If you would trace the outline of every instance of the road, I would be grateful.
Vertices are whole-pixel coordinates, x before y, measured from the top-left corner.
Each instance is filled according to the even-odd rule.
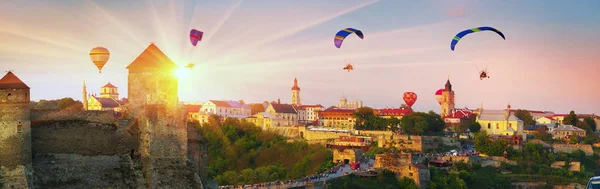
[[[256,186],[252,187],[251,185],[247,185],[243,187],[241,186],[219,186],[220,189],[284,189],[288,188],[304,186],[311,182],[317,182],[329,180],[340,177],[344,176],[344,172],[349,174],[357,171],[351,169],[350,165],[345,165],[342,170],[335,173],[330,173],[325,177],[320,178],[311,180],[307,182],[303,179],[292,180],[292,182],[287,184],[283,184],[278,185],[273,182],[269,183],[255,184],[256,185],[261,185],[260,187]],[[361,170],[366,170],[369,168],[369,164],[373,164],[375,160],[370,160],[368,164],[362,163],[360,164]]]

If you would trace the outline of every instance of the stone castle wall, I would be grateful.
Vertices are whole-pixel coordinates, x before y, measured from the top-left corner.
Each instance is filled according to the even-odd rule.
[[[0,170],[4,179],[3,188],[19,188],[31,186],[31,168],[32,164],[31,153],[31,136],[29,104],[29,89],[0,89]]]
[[[296,138],[300,137],[300,133],[299,135],[300,130],[299,127],[291,126],[278,126],[274,127],[270,127],[265,130],[276,134],[281,135],[285,137],[292,138]]]
[[[178,82],[177,78],[173,72],[154,70],[150,70],[143,72],[133,72],[130,70],[128,77],[128,98],[133,114],[141,113],[145,105],[150,104],[166,104],[168,109],[175,109],[178,104]]]
[[[138,140],[136,136],[131,135],[123,128],[127,125],[116,126],[111,124],[98,123],[86,121],[32,121],[32,150],[34,154],[74,154],[90,156],[105,155],[119,155],[129,153],[132,149],[136,149],[138,144]]]
[[[553,147],[555,152],[571,153],[576,150],[581,150],[585,152],[586,156],[590,156],[593,155],[594,152],[592,146],[588,144],[554,144]]]
[[[35,109],[31,111],[31,120],[36,121],[51,121],[74,120],[85,120],[85,121],[101,123],[106,124],[115,124],[117,121],[113,111],[92,111],[70,110],[45,110]]]

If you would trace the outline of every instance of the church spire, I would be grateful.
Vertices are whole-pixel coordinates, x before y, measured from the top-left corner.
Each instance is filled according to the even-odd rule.
[[[83,100],[83,108],[84,110],[88,110],[87,94],[85,79],[83,82],[83,88],[82,93],[83,97],[82,102]]]
[[[298,90],[299,92],[300,88],[298,86],[298,82],[296,78],[294,80],[294,84],[291,90]]]

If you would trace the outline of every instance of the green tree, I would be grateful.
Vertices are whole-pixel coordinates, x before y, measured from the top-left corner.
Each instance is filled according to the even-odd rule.
[[[406,177],[404,177],[400,179],[399,178],[398,182],[401,189],[419,189],[419,188],[416,184],[413,179]]]
[[[597,124],[595,120],[591,117],[585,117],[584,120],[585,123],[590,126],[590,127],[592,131],[596,131],[597,129]]]
[[[58,109],[58,101],[56,100],[40,100],[40,101],[36,103],[35,109]]]
[[[536,123],[529,111],[525,110],[518,109],[515,113],[515,116],[524,122],[523,124],[527,126],[534,125]]]
[[[71,98],[63,98],[58,101],[58,108],[60,109],[64,109],[70,106],[75,104],[77,102]]]
[[[569,144],[576,144],[580,141],[578,141],[578,136],[576,135],[571,135],[569,139]]]
[[[413,111],[412,107],[411,107],[406,104],[401,104],[400,106],[401,110],[402,108],[411,110],[411,113]]]
[[[576,126],[577,122],[577,116],[573,110],[571,110],[569,114],[570,115],[565,116],[563,122],[563,124],[567,125],[571,125]]]
[[[479,132],[481,128],[481,127],[480,123],[479,123],[475,121],[476,122],[471,122],[469,126],[469,130],[472,132]]]
[[[534,137],[535,139],[539,139],[543,141],[547,142],[551,141],[551,138],[548,132],[547,131],[547,127],[545,126],[538,126],[536,129],[535,133],[534,131]]]
[[[366,130],[372,127],[367,121],[370,119],[374,119],[375,116],[374,111],[372,108],[368,107],[360,107],[362,108],[358,108],[354,115],[356,119],[355,128],[359,130]]]

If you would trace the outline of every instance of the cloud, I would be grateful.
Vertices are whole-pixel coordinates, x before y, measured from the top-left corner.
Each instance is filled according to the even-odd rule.
[[[465,15],[466,11],[464,7],[457,7],[459,8],[454,8],[449,10],[447,13],[447,15],[454,17],[460,17]]]

